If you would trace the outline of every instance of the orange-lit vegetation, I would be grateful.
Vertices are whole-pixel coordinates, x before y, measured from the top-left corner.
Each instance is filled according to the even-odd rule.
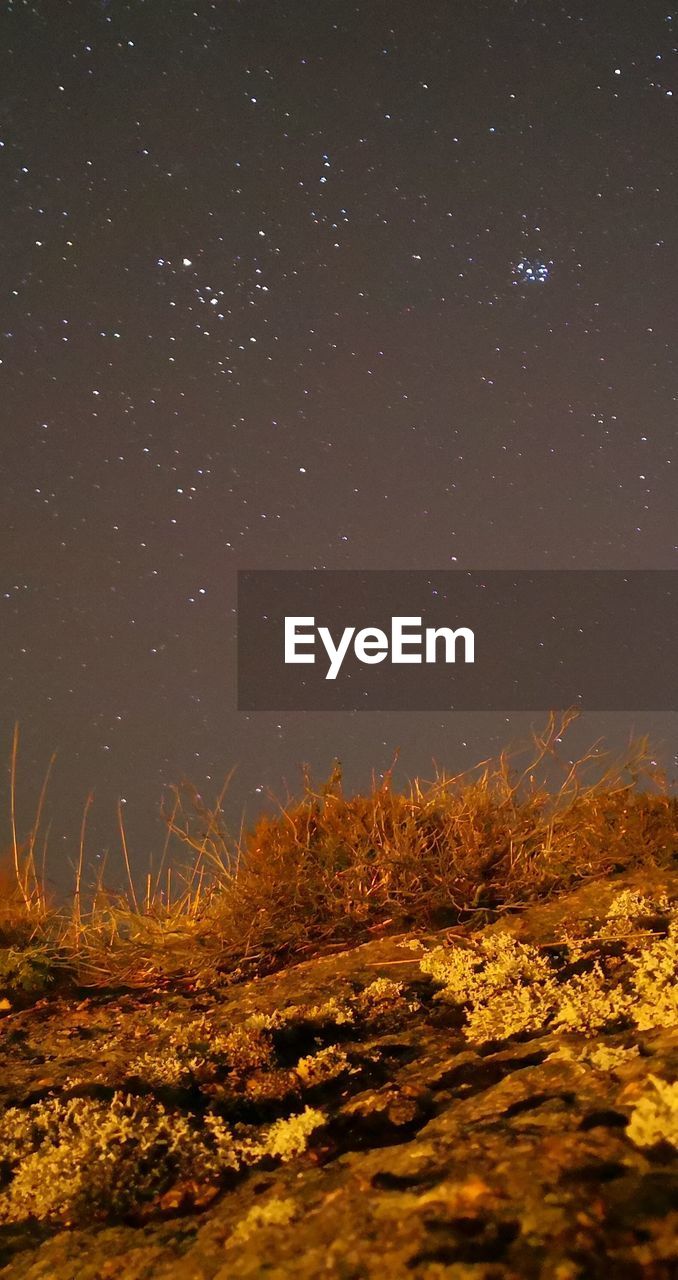
[[[678,801],[653,768],[645,741],[633,742],[622,759],[611,758],[595,746],[574,762],[560,759],[560,741],[573,717],[553,717],[527,748],[487,761],[459,776],[438,772],[432,782],[412,781],[404,792],[393,789],[391,769],[364,794],[345,795],[339,765],[324,784],[316,788],[306,774],[302,797],[261,818],[249,833],[233,839],[224,827],[221,798],[210,808],[188,784],[176,788],[165,814],[168,842],[159,872],[134,885],[122,816],[118,816],[127,890],[113,893],[101,881],[86,889],[87,804],[83,818],[71,903],[52,906],[46,898],[44,818],[47,778],[40,791],[35,818],[27,835],[18,832],[16,814],[17,734],[10,769],[11,850],[5,866],[0,919],[0,963],[12,986],[34,992],[39,979],[99,986],[157,986],[169,981],[231,979],[370,938],[380,931],[433,930],[475,917],[486,920],[573,885],[643,863],[671,864],[678,846]],[[169,857],[173,842],[188,858]]]

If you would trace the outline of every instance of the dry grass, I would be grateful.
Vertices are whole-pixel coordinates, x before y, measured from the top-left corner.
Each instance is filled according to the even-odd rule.
[[[678,801],[652,766],[646,741],[633,742],[622,759],[609,758],[597,744],[576,762],[560,762],[560,740],[574,716],[570,713],[552,717],[527,748],[486,761],[461,776],[438,773],[432,782],[412,781],[405,792],[392,789],[392,769],[364,795],[345,796],[338,765],[324,785],[316,789],[306,774],[302,797],[261,818],[250,833],[233,840],[223,826],[222,796],[209,808],[189,785],[176,788],[166,816],[168,842],[159,872],[139,892],[133,881],[121,813],[118,822],[128,888],[113,894],[99,882],[87,896],[83,891],[88,803],[83,818],[73,897],[69,909],[48,907],[38,864],[46,780],[28,839],[18,840],[14,809],[18,736],[13,743],[11,798],[13,895],[5,895],[0,931],[50,959],[79,984],[143,986],[270,970],[288,960],[372,937],[379,931],[437,928],[478,916],[484,920],[585,880],[644,863],[670,865],[678,845]],[[189,853],[188,868],[164,867],[172,840]]]

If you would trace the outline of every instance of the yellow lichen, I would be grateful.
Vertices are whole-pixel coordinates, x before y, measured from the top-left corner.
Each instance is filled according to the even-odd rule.
[[[667,937],[656,941],[644,948],[638,956],[630,958],[633,972],[632,984],[635,995],[633,1018],[640,1030],[673,1026],[678,1020],[678,921],[673,921],[670,926]]]
[[[228,1242],[230,1244],[244,1243],[261,1230],[273,1226],[277,1227],[289,1225],[299,1214],[299,1209],[292,1198],[273,1198],[261,1205],[254,1205],[237,1225]]]
[[[9,1108],[0,1118],[0,1159],[11,1175],[0,1196],[0,1221],[47,1220],[70,1224],[112,1215],[117,1217],[164,1193],[173,1183],[189,1181],[193,1184],[216,1182],[224,1173],[269,1157],[287,1162],[305,1150],[311,1133],[326,1122],[322,1113],[307,1107],[303,1113],[281,1119],[262,1130],[241,1126],[237,1136],[222,1117],[209,1111],[201,1120],[166,1108],[157,1101],[116,1092],[109,1102],[84,1098],[49,1098],[25,1109]]]
[[[630,1118],[626,1131],[633,1144],[642,1147],[650,1147],[664,1140],[678,1149],[678,1083],[669,1083],[653,1075],[648,1075],[650,1089],[637,1103]]]
[[[309,1087],[329,1081],[347,1072],[350,1068],[349,1060],[344,1052],[335,1046],[330,1046],[312,1055],[301,1058],[296,1065],[295,1071],[304,1086]]]
[[[529,1030],[540,1029],[548,1018],[556,1002],[555,983],[549,963],[534,947],[518,942],[509,933],[495,933],[481,938],[478,949],[450,948],[437,948],[423,956],[420,968],[443,985],[442,998],[467,1005],[465,1034],[469,1040],[476,1042],[503,1038]]]
[[[609,1046],[601,1043],[581,1054],[579,1059],[589,1063],[598,1070],[605,1072],[615,1072],[640,1056],[638,1045],[627,1049],[620,1047]]]
[[[627,889],[616,895],[609,907],[605,922],[598,932],[600,938],[610,938],[623,936],[636,927],[636,922],[639,918],[668,913],[670,905],[666,895],[662,895],[657,899],[653,899],[635,890]]]
[[[561,986],[558,993],[558,1007],[554,1019],[554,1025],[564,1030],[579,1031],[589,1034],[628,1016],[631,1001],[620,986],[610,986],[600,965],[597,961],[591,971],[575,976]]]
[[[284,1163],[305,1152],[311,1134],[326,1123],[324,1113],[307,1106],[303,1112],[277,1121],[263,1130],[242,1139],[239,1143],[239,1150],[245,1163],[252,1164],[267,1156],[278,1158]]]
[[[383,977],[377,979],[364,988],[355,1001],[359,1005],[368,1008],[398,1001],[402,994],[403,984]]]
[[[204,1076],[208,1064],[204,1057],[185,1057],[175,1047],[171,1046],[160,1050],[146,1052],[129,1061],[127,1069],[128,1078],[137,1076],[152,1087],[179,1087],[188,1085],[200,1076]]]
[[[200,1132],[191,1116],[171,1113],[156,1101],[115,1093],[109,1103],[83,1098],[45,1100],[25,1110],[9,1108],[0,1119],[0,1158],[10,1166],[13,1176],[0,1201],[0,1216],[9,1222],[32,1218],[69,1222],[110,1214],[121,1214],[164,1190],[172,1181],[188,1177],[198,1180],[218,1176],[226,1167],[237,1167],[238,1161],[233,1149],[209,1141],[209,1133]]]
[[[422,955],[420,968],[442,986],[438,997],[465,1006],[465,1035],[472,1041],[492,1040],[547,1027],[590,1035],[623,1022],[634,1023],[641,1030],[672,1026],[678,1021],[678,921],[674,907],[666,937],[647,936],[633,924],[639,915],[671,915],[671,907],[665,896],[653,900],[627,890],[614,899],[601,930],[582,940],[566,937],[570,963],[584,959],[590,967],[563,982],[558,980],[558,961],[504,932],[485,935],[472,947],[438,947]],[[608,957],[609,945],[624,937],[628,962],[622,971],[618,959]]]
[[[517,986],[505,990],[498,999],[475,1002],[467,1013],[466,1037],[471,1041],[478,1043],[491,1040],[497,1040],[531,1030],[539,1030],[545,1023],[553,1007],[553,993],[550,987],[543,984],[531,987]]]

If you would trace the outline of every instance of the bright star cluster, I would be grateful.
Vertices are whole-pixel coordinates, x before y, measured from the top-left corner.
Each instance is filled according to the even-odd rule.
[[[544,284],[549,280],[553,263],[544,261],[540,259],[532,259],[522,258],[514,267],[515,283],[526,284]]]

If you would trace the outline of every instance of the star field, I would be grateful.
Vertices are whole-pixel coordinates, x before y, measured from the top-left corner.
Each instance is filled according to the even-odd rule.
[[[124,797],[140,866],[162,837],[155,813],[163,786],[186,775],[209,791],[235,763],[229,813],[255,812],[267,788],[296,787],[301,760],[324,772],[338,754],[350,785],[363,785],[402,748],[402,771],[430,774],[432,760],[460,769],[525,729],[533,717],[476,715],[250,715],[235,712],[235,571],[239,568],[674,568],[677,562],[678,18],[668,6],[484,0],[463,7],[438,0],[256,4],[251,0],[59,0],[7,0],[0,9],[0,193],[3,512],[0,570],[3,739],[8,753],[13,720],[21,721],[26,814],[52,748],[59,756],[52,797],[53,849],[66,859],[85,795],[93,786],[92,853],[114,842],[115,802]],[[628,716],[585,716],[574,737],[628,736]],[[675,756],[675,716],[634,717]]]

